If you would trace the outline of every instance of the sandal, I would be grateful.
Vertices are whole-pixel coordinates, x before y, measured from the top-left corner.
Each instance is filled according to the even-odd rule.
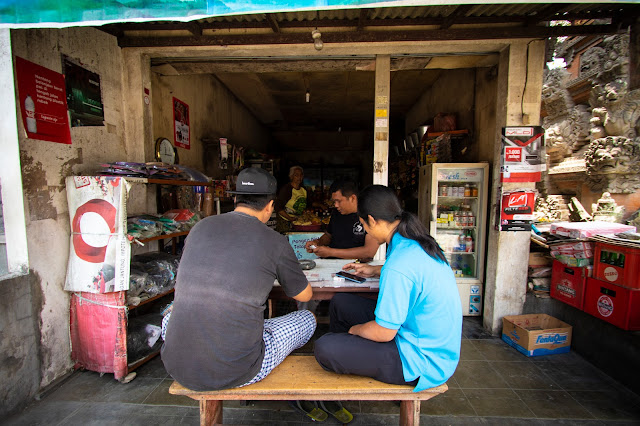
[[[329,413],[335,417],[339,421],[344,424],[351,422],[353,419],[353,415],[347,410],[342,406],[341,402],[337,401],[320,401],[319,403],[321,407],[325,412]]]
[[[317,403],[314,401],[298,400],[299,401],[289,401],[289,404],[296,410],[301,412],[312,419],[314,421],[323,422],[328,418],[328,414],[317,406]]]

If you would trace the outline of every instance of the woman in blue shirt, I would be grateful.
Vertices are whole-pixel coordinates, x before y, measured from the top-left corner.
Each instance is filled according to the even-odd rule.
[[[383,266],[350,263],[342,267],[364,277],[380,276],[380,288],[377,302],[354,294],[340,293],[333,297],[330,308],[330,331],[315,342],[315,357],[324,369],[339,373],[366,376],[391,384],[411,384],[419,391],[442,384],[452,376],[459,362],[462,324],[461,302],[453,272],[447,262],[442,250],[416,216],[403,210],[394,192],[386,186],[373,185],[364,189],[358,196],[358,216],[366,231],[380,243],[388,243],[387,258]]]

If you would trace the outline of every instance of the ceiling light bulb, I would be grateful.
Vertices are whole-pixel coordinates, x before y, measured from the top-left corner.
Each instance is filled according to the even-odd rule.
[[[310,101],[310,92],[307,90],[305,97],[306,102],[309,103]]]
[[[315,39],[319,39],[321,36],[321,32],[319,30],[315,29],[313,29],[311,35],[312,33],[312,37],[315,41]]]
[[[319,38],[314,40],[314,48],[319,51],[322,50],[323,46],[323,41]]]

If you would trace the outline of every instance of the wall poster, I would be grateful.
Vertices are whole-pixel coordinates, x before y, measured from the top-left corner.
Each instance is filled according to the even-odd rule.
[[[522,231],[531,232],[534,216],[535,200],[536,192],[531,190],[518,190],[514,191],[508,191],[502,193],[500,212],[500,231]]]
[[[77,64],[67,56],[63,55],[62,60],[62,67],[65,78],[66,86],[66,95],[72,127],[81,126],[104,126],[104,115],[101,95],[100,76],[96,73],[90,71]]]
[[[18,89],[18,99],[23,123],[28,138],[67,144],[71,144],[71,140],[65,90],[65,80],[63,75],[19,57],[15,57],[16,74]]]
[[[190,149],[190,140],[189,117],[189,106],[185,103],[173,97],[174,134],[175,146],[187,149]]]
[[[518,127],[504,127],[502,135],[501,176],[501,182],[539,182],[541,179],[541,172],[546,170],[546,164],[544,146],[544,129],[540,126],[520,126]]]

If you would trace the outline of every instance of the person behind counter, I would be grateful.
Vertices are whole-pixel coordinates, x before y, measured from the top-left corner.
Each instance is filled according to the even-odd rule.
[[[357,215],[358,205],[357,185],[353,182],[348,180],[335,180],[330,187],[331,199],[337,210],[331,217],[327,230],[321,237],[315,240],[308,241],[305,245],[307,252],[314,253],[319,257],[330,257],[346,259],[372,259],[380,244],[366,232]]]
[[[279,281],[287,295],[298,301],[306,302],[312,298],[312,290],[287,239],[265,225],[272,213],[276,189],[276,179],[261,168],[246,168],[239,173],[236,185],[236,207],[232,212],[205,218],[194,226],[186,240],[176,279],[175,298],[171,311],[163,320],[163,334],[162,361],[168,373],[182,385],[197,391],[217,390],[247,385],[263,379],[292,351],[304,345],[312,336],[316,327],[315,316],[308,310],[297,311],[272,319],[264,319],[264,310],[275,279]]]
[[[461,302],[453,272],[447,262],[442,250],[416,216],[403,210],[393,190],[380,184],[366,187],[359,195],[358,216],[368,234],[381,243],[388,242],[387,259],[383,266],[352,263],[343,266],[344,270],[355,270],[356,274],[365,277],[380,276],[380,287],[377,302],[353,294],[339,293],[333,297],[330,307],[330,331],[315,342],[315,358],[326,371],[365,376],[390,384],[411,384],[419,391],[445,383],[453,374],[460,358],[462,322]]]
[[[275,209],[278,215],[277,220],[277,230],[280,232],[286,232],[290,230],[291,226],[291,222],[295,221],[304,211],[307,206],[307,192],[304,186],[302,185],[304,174],[302,167],[298,166],[294,166],[290,168],[289,175],[290,182],[283,186],[278,193],[275,203]]]

